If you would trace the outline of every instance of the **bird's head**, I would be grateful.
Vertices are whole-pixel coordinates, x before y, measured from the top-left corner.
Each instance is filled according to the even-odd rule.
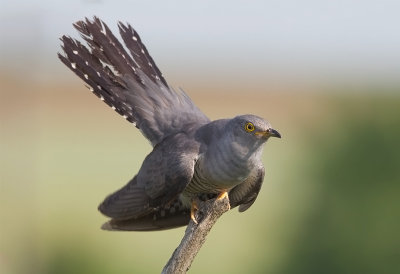
[[[237,141],[243,144],[245,143],[250,144],[260,145],[266,142],[270,137],[282,138],[279,132],[271,127],[270,123],[262,118],[254,115],[240,115],[242,116],[237,116],[230,121],[229,126],[233,133]]]

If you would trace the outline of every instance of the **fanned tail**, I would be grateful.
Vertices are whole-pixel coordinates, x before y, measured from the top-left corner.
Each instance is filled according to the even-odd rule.
[[[152,78],[161,81],[167,88],[168,85],[161,72],[156,65],[154,61],[150,55],[147,49],[142,42],[137,32],[136,32],[128,23],[126,27],[121,21],[118,25],[119,26],[120,34],[134,59],[139,68],[151,79]]]
[[[130,122],[136,124],[138,121],[138,116],[134,109],[127,100],[125,91],[127,88],[126,81],[123,79],[129,76],[144,87],[144,81],[140,76],[138,69],[149,78],[155,81],[161,81],[164,86],[168,87],[167,83],[151,57],[136,31],[128,24],[127,26],[119,21],[119,29],[122,37],[130,52],[130,55],[118,40],[113,34],[107,25],[97,17],[94,17],[93,22],[87,18],[83,21],[76,22],[74,26],[80,33],[83,39],[87,42],[89,49],[77,40],[65,35],[61,38],[64,55],[57,53],[60,60],[84,81],[92,92],[103,101]]]
[[[126,103],[124,92],[126,88],[125,82],[120,75],[134,75],[139,83],[141,79],[136,75],[134,62],[106,25],[100,21],[96,16],[92,23],[87,18],[86,21],[80,21],[74,24],[75,28],[80,32],[84,40],[86,40],[91,50],[88,49],[77,40],[64,35],[61,39],[63,43],[62,47],[64,51],[65,55],[58,53],[60,60],[84,81],[92,92],[104,102],[130,122],[135,124],[137,121],[135,111],[130,105]],[[101,45],[95,41],[102,41]],[[109,64],[112,68],[106,65],[104,64]]]
[[[96,16],[93,20],[86,19],[75,23],[74,26],[87,43],[87,47],[77,40],[65,35],[61,37],[63,53],[58,54],[59,59],[84,81],[93,93],[118,113],[141,130],[143,134],[154,146],[167,136],[184,130],[187,124],[201,124],[209,122],[208,118],[198,109],[183,91],[177,92],[170,88],[136,31],[128,24],[118,23],[119,31],[126,47],[114,36],[108,26]]]

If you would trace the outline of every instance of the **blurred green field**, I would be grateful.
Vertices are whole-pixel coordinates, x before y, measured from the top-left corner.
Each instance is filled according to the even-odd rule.
[[[188,92],[199,107],[213,119],[232,116],[236,114],[252,113],[267,118],[282,134],[282,140],[270,140],[265,148],[264,157],[267,173],[263,188],[254,206],[242,215],[235,210],[224,215],[215,226],[193,264],[190,273],[353,273],[400,273],[400,141],[400,92],[394,92],[341,90],[317,93],[255,90],[244,94],[238,91],[220,88],[206,93],[202,91],[203,87],[192,87]],[[159,273],[184,234],[184,228],[167,231],[143,233],[105,232],[99,228],[106,219],[95,209],[105,196],[123,185],[137,172],[145,155],[150,152],[151,147],[138,131],[99,101],[77,81],[67,86],[61,82],[27,84],[5,76],[0,80],[1,90],[0,223],[0,273]]]

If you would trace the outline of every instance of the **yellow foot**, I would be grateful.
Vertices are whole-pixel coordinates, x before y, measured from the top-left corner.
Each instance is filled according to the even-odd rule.
[[[230,198],[228,197],[228,193],[226,190],[222,192],[217,196],[217,200],[224,199],[226,197]],[[229,205],[229,211],[230,209],[230,203]]]
[[[191,208],[191,212],[190,217],[196,225],[197,223],[198,225],[198,223],[195,217],[196,211],[198,210],[198,206],[196,201],[194,199],[192,202]]]
[[[228,194],[226,190],[224,190],[224,191],[220,193],[217,197],[218,200],[223,199],[228,196]]]

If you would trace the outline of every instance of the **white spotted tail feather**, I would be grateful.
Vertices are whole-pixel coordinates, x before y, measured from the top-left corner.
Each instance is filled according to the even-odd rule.
[[[154,146],[168,136],[178,132],[187,125],[194,123],[206,123],[210,120],[198,109],[187,95],[182,91],[177,92],[170,88],[163,76],[146,49],[136,31],[130,26],[119,22],[118,27],[125,46],[120,43],[105,23],[95,16],[92,21],[88,19],[76,22],[74,26],[80,33],[82,37],[87,43],[87,47],[77,40],[65,35],[61,38],[64,54],[58,54],[60,60],[84,81],[92,92],[113,109],[127,120],[135,125]]]

